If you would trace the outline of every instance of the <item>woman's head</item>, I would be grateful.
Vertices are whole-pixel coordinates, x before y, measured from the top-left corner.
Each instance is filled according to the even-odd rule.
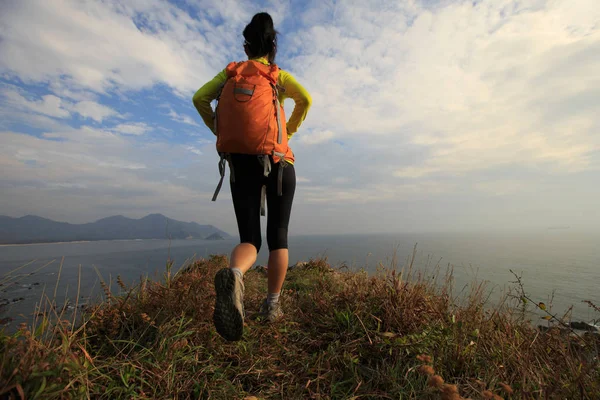
[[[267,57],[270,63],[274,63],[277,49],[277,33],[274,27],[273,21],[269,13],[257,13],[243,31],[243,35],[245,39],[244,48],[249,58]]]

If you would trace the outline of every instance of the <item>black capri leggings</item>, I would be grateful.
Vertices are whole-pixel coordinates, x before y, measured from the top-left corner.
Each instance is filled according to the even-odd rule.
[[[283,169],[282,196],[278,196],[278,174],[281,167],[271,159],[272,169],[268,177],[264,177],[264,169],[257,155],[231,154],[231,161],[233,168],[234,180],[230,183],[233,202],[241,243],[252,243],[259,252],[262,242],[260,220],[261,196],[262,186],[266,184],[267,228],[267,243],[270,251],[288,248],[288,228],[296,184],[295,170],[293,164],[287,164]]]

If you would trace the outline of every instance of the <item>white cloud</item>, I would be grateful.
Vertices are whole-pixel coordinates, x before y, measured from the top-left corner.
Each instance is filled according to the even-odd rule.
[[[308,133],[302,133],[298,135],[299,137],[298,139],[300,143],[308,145],[314,145],[323,143],[329,141],[335,137],[335,134],[329,130],[319,131]]]
[[[194,146],[185,146],[185,149],[196,155],[203,155],[203,152],[201,150]]]
[[[91,100],[87,100],[76,102],[62,99],[54,95],[43,95],[40,99],[32,98],[31,100],[25,97],[20,91],[9,89],[4,89],[0,94],[3,99],[3,106],[7,109],[12,109],[20,111],[36,113],[55,118],[65,119],[71,117],[73,112],[85,118],[90,118],[97,122],[101,122],[108,117],[117,117],[121,115],[111,108]]]
[[[135,123],[125,123],[116,125],[112,130],[112,131],[123,134],[128,135],[133,135],[137,136],[142,135],[148,132],[151,128],[146,124],[141,122]]]
[[[97,122],[101,122],[106,119],[112,117],[118,117],[121,115],[113,109],[107,106],[98,103],[93,101],[82,101],[74,104],[71,108],[74,112],[79,114],[85,118],[89,118]]]
[[[391,149],[409,145],[427,149],[419,163],[399,166],[398,159],[382,157],[379,162],[396,166],[396,176],[419,178],[440,173],[458,176],[495,167],[516,165],[574,172],[599,168],[600,160],[592,155],[600,149],[600,138],[595,120],[600,106],[600,81],[594,78],[594,71],[600,69],[600,10],[594,0],[536,2],[530,7],[520,6],[518,2],[505,0],[492,2],[458,2],[431,9],[416,6],[378,12],[373,3],[353,2],[335,7],[336,18],[299,33],[294,39],[294,49],[301,52],[291,62],[300,80],[310,88],[315,106],[305,126],[325,131],[333,126],[343,140],[354,138],[365,154],[376,154],[382,146]],[[312,143],[311,135],[299,142]],[[325,133],[313,139],[318,143]]]
[[[192,18],[185,12],[168,2],[155,0],[120,3],[116,2],[80,2],[65,0],[49,2],[41,0],[24,2],[11,2],[3,5],[1,18],[3,39],[0,43],[0,67],[27,81],[63,81],[76,88],[85,88],[100,92],[114,89],[127,90],[149,87],[157,83],[165,83],[178,92],[188,94],[204,81],[226,61],[220,54],[226,43],[222,40],[215,40],[223,35],[217,28]],[[209,29],[210,41],[199,32],[203,29]],[[232,7],[228,13],[236,14],[239,7]]]
[[[50,117],[61,118],[67,118],[71,115],[69,111],[65,109],[64,104],[61,99],[53,95],[47,95],[43,96],[38,100],[29,100],[15,90],[5,90],[1,93],[4,99],[4,106],[21,110],[45,115]]]
[[[214,189],[216,173],[197,174],[197,170],[216,171],[216,159],[196,158],[188,172],[180,165],[174,165],[174,160],[179,163],[191,158],[184,146],[169,145],[165,143],[140,143],[135,136],[116,135],[107,130],[87,127],[76,129],[66,127],[60,131],[46,133],[43,138],[6,131],[0,132],[0,189],[3,193],[0,199],[0,207],[13,215],[28,211],[48,216],[64,213],[87,221],[91,212],[96,217],[117,214],[121,210],[131,210],[136,216],[160,210],[174,216],[192,215],[200,210],[206,210],[201,220],[218,225],[220,212],[214,210],[209,216],[210,196]],[[194,179],[171,179],[174,172],[179,176],[192,175]]]
[[[193,118],[188,115],[182,114],[180,114],[176,112],[172,109],[169,110],[168,116],[174,121],[185,124],[193,126],[200,127],[200,125]]]
[[[340,209],[331,215],[368,215],[372,203],[389,216],[376,224],[421,218],[433,225],[447,221],[475,221],[498,213],[497,222],[506,223],[493,199],[502,197],[502,208],[527,211],[537,221],[553,218],[561,209],[563,215],[592,214],[597,210],[585,200],[598,194],[589,185],[600,168],[600,79],[600,10],[596,0],[468,1],[348,1],[342,2],[308,2],[299,9],[290,2],[274,3],[276,22],[281,33],[278,60],[310,91],[314,103],[307,120],[290,143],[296,153],[299,188],[296,202],[303,213],[303,204],[334,205]],[[15,89],[3,99],[0,120],[2,128],[21,122],[45,131],[43,138],[21,143],[16,133],[1,137],[2,184],[23,176],[22,182],[6,192],[15,207],[24,207],[27,184],[45,182],[57,188],[67,181],[88,187],[62,187],[66,190],[111,192],[94,204],[133,205],[168,204],[175,210],[196,215],[197,209],[173,206],[174,196],[164,196],[158,177],[184,202],[213,190],[216,178],[214,140],[197,115],[187,115],[191,93],[225,66],[229,60],[243,58],[240,32],[257,7],[230,0],[189,2],[193,16],[167,1],[90,2],[33,0],[3,4],[0,20],[0,74],[7,79],[38,85],[48,84],[45,97]],[[209,138],[187,144],[172,130],[169,142],[145,143],[148,126],[135,121],[151,121],[155,131],[167,131],[145,115],[130,117],[99,103],[99,93],[132,98],[155,87],[183,96],[188,107],[166,106],[167,116]],[[123,119],[114,128],[65,128],[60,125],[78,112],[88,121],[104,122],[110,118]],[[526,212],[510,211],[518,224],[528,220]],[[226,203],[215,214],[229,215]],[[300,217],[307,230],[315,228]],[[197,174],[202,166],[212,173]],[[439,212],[433,222],[431,218],[433,208]],[[180,99],[163,99],[175,105]],[[396,212],[404,206],[410,213]],[[467,204],[477,202],[477,210]]]

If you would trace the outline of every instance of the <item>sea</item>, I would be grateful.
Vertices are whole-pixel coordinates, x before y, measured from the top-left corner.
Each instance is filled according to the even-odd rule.
[[[578,233],[563,229],[513,233],[435,233],[367,234],[294,236],[290,237],[290,264],[325,257],[332,266],[344,270],[364,270],[371,274],[393,269],[400,270],[412,262],[414,273],[433,277],[438,269],[442,275],[451,267],[454,278],[454,292],[458,300],[474,282],[485,282],[490,293],[490,302],[499,301],[508,290],[515,287],[516,276],[520,277],[524,290],[530,298],[546,304],[556,314],[561,316],[570,310],[572,321],[596,322],[600,317],[584,300],[600,305],[600,234]],[[12,331],[21,322],[31,324],[39,307],[48,304],[48,299],[54,299],[57,309],[72,312],[99,300],[104,295],[99,282],[106,282],[116,294],[121,290],[117,284],[117,277],[127,284],[135,284],[143,277],[162,279],[168,260],[173,260],[173,273],[195,259],[206,258],[214,254],[228,254],[238,241],[232,239],[215,241],[195,240],[125,240],[0,246],[0,316],[5,330]],[[268,251],[262,248],[257,265],[266,265]]]

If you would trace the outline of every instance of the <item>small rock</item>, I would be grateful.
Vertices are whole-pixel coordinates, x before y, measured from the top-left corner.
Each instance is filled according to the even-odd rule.
[[[306,262],[297,262],[297,263],[289,267],[291,268],[288,269],[302,268],[309,264]]]

